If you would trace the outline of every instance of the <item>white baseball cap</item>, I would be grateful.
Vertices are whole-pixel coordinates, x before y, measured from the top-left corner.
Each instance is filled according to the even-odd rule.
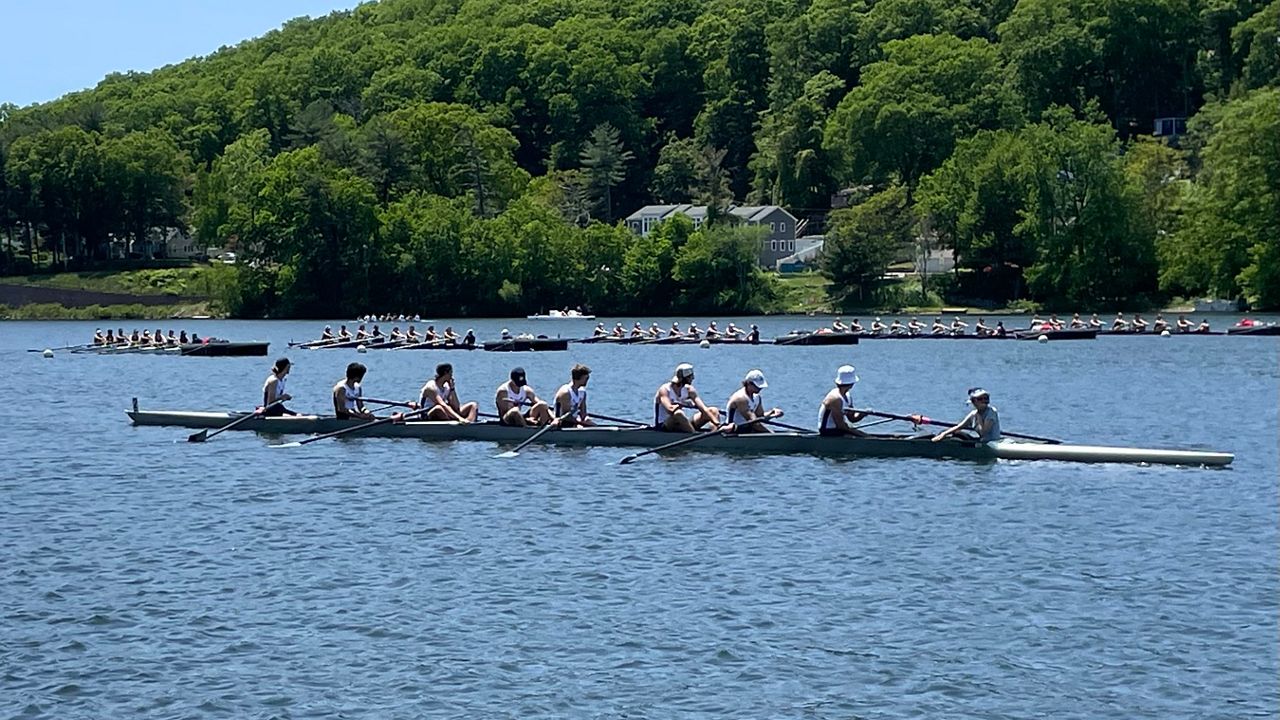
[[[694,368],[692,364],[686,363],[681,363],[676,368],[672,381],[674,382],[684,378],[690,377],[694,375]]]
[[[837,385],[853,385],[858,383],[860,379],[857,375],[854,366],[850,365],[843,365],[838,368],[835,381]]]
[[[764,375],[762,371],[758,369],[751,369],[745,376],[743,380],[743,384],[750,383],[760,389],[764,389],[768,386]]]
[[[990,397],[990,394],[983,388],[978,387],[976,388],[971,388],[968,393],[968,397],[971,399],[975,399],[981,397]]]

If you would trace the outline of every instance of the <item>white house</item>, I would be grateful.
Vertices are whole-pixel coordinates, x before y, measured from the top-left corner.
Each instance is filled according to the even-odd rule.
[[[769,232],[762,242],[759,257],[760,265],[767,268],[775,268],[776,261],[795,252],[796,248],[797,219],[783,207],[774,205],[754,206],[741,206],[731,205],[727,211],[730,216],[748,225],[767,227]],[[684,204],[674,205],[650,205],[640,208],[625,219],[627,227],[638,235],[645,236],[659,223],[678,213],[692,218],[695,228],[700,228],[707,218],[707,206]]]

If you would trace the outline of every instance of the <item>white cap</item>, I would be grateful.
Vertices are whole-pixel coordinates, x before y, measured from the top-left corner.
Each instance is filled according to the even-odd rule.
[[[686,363],[681,363],[676,367],[674,376],[673,377],[673,382],[694,375],[694,368],[692,364]]]
[[[978,387],[974,388],[971,388],[968,393],[969,398],[972,399],[980,397],[989,397],[989,393],[985,389]]]
[[[762,371],[758,369],[751,369],[745,376],[743,380],[743,384],[750,383],[760,389],[764,389],[768,387],[765,377]]]
[[[837,385],[853,385],[859,382],[860,378],[857,375],[854,366],[850,365],[843,365],[838,368],[835,381]]]

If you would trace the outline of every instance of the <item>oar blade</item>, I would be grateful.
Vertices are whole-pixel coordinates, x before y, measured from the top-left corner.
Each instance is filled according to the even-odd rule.
[[[286,443],[269,445],[268,447],[275,449],[286,448],[294,448],[301,447],[303,443],[295,441]]]
[[[208,430],[206,429],[188,436],[188,442],[195,443],[200,443],[206,441],[208,434]]]
[[[505,459],[514,458],[519,456],[519,452],[514,450],[509,450],[498,454],[493,457],[497,458],[501,458]]]
[[[625,457],[620,460],[619,464],[625,465],[633,462],[638,459],[638,455],[633,454]]]

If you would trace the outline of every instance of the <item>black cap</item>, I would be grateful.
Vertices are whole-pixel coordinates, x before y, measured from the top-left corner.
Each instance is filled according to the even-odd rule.
[[[521,367],[516,367],[511,370],[510,377],[513,380],[521,380],[525,379],[526,374],[524,369]]]

